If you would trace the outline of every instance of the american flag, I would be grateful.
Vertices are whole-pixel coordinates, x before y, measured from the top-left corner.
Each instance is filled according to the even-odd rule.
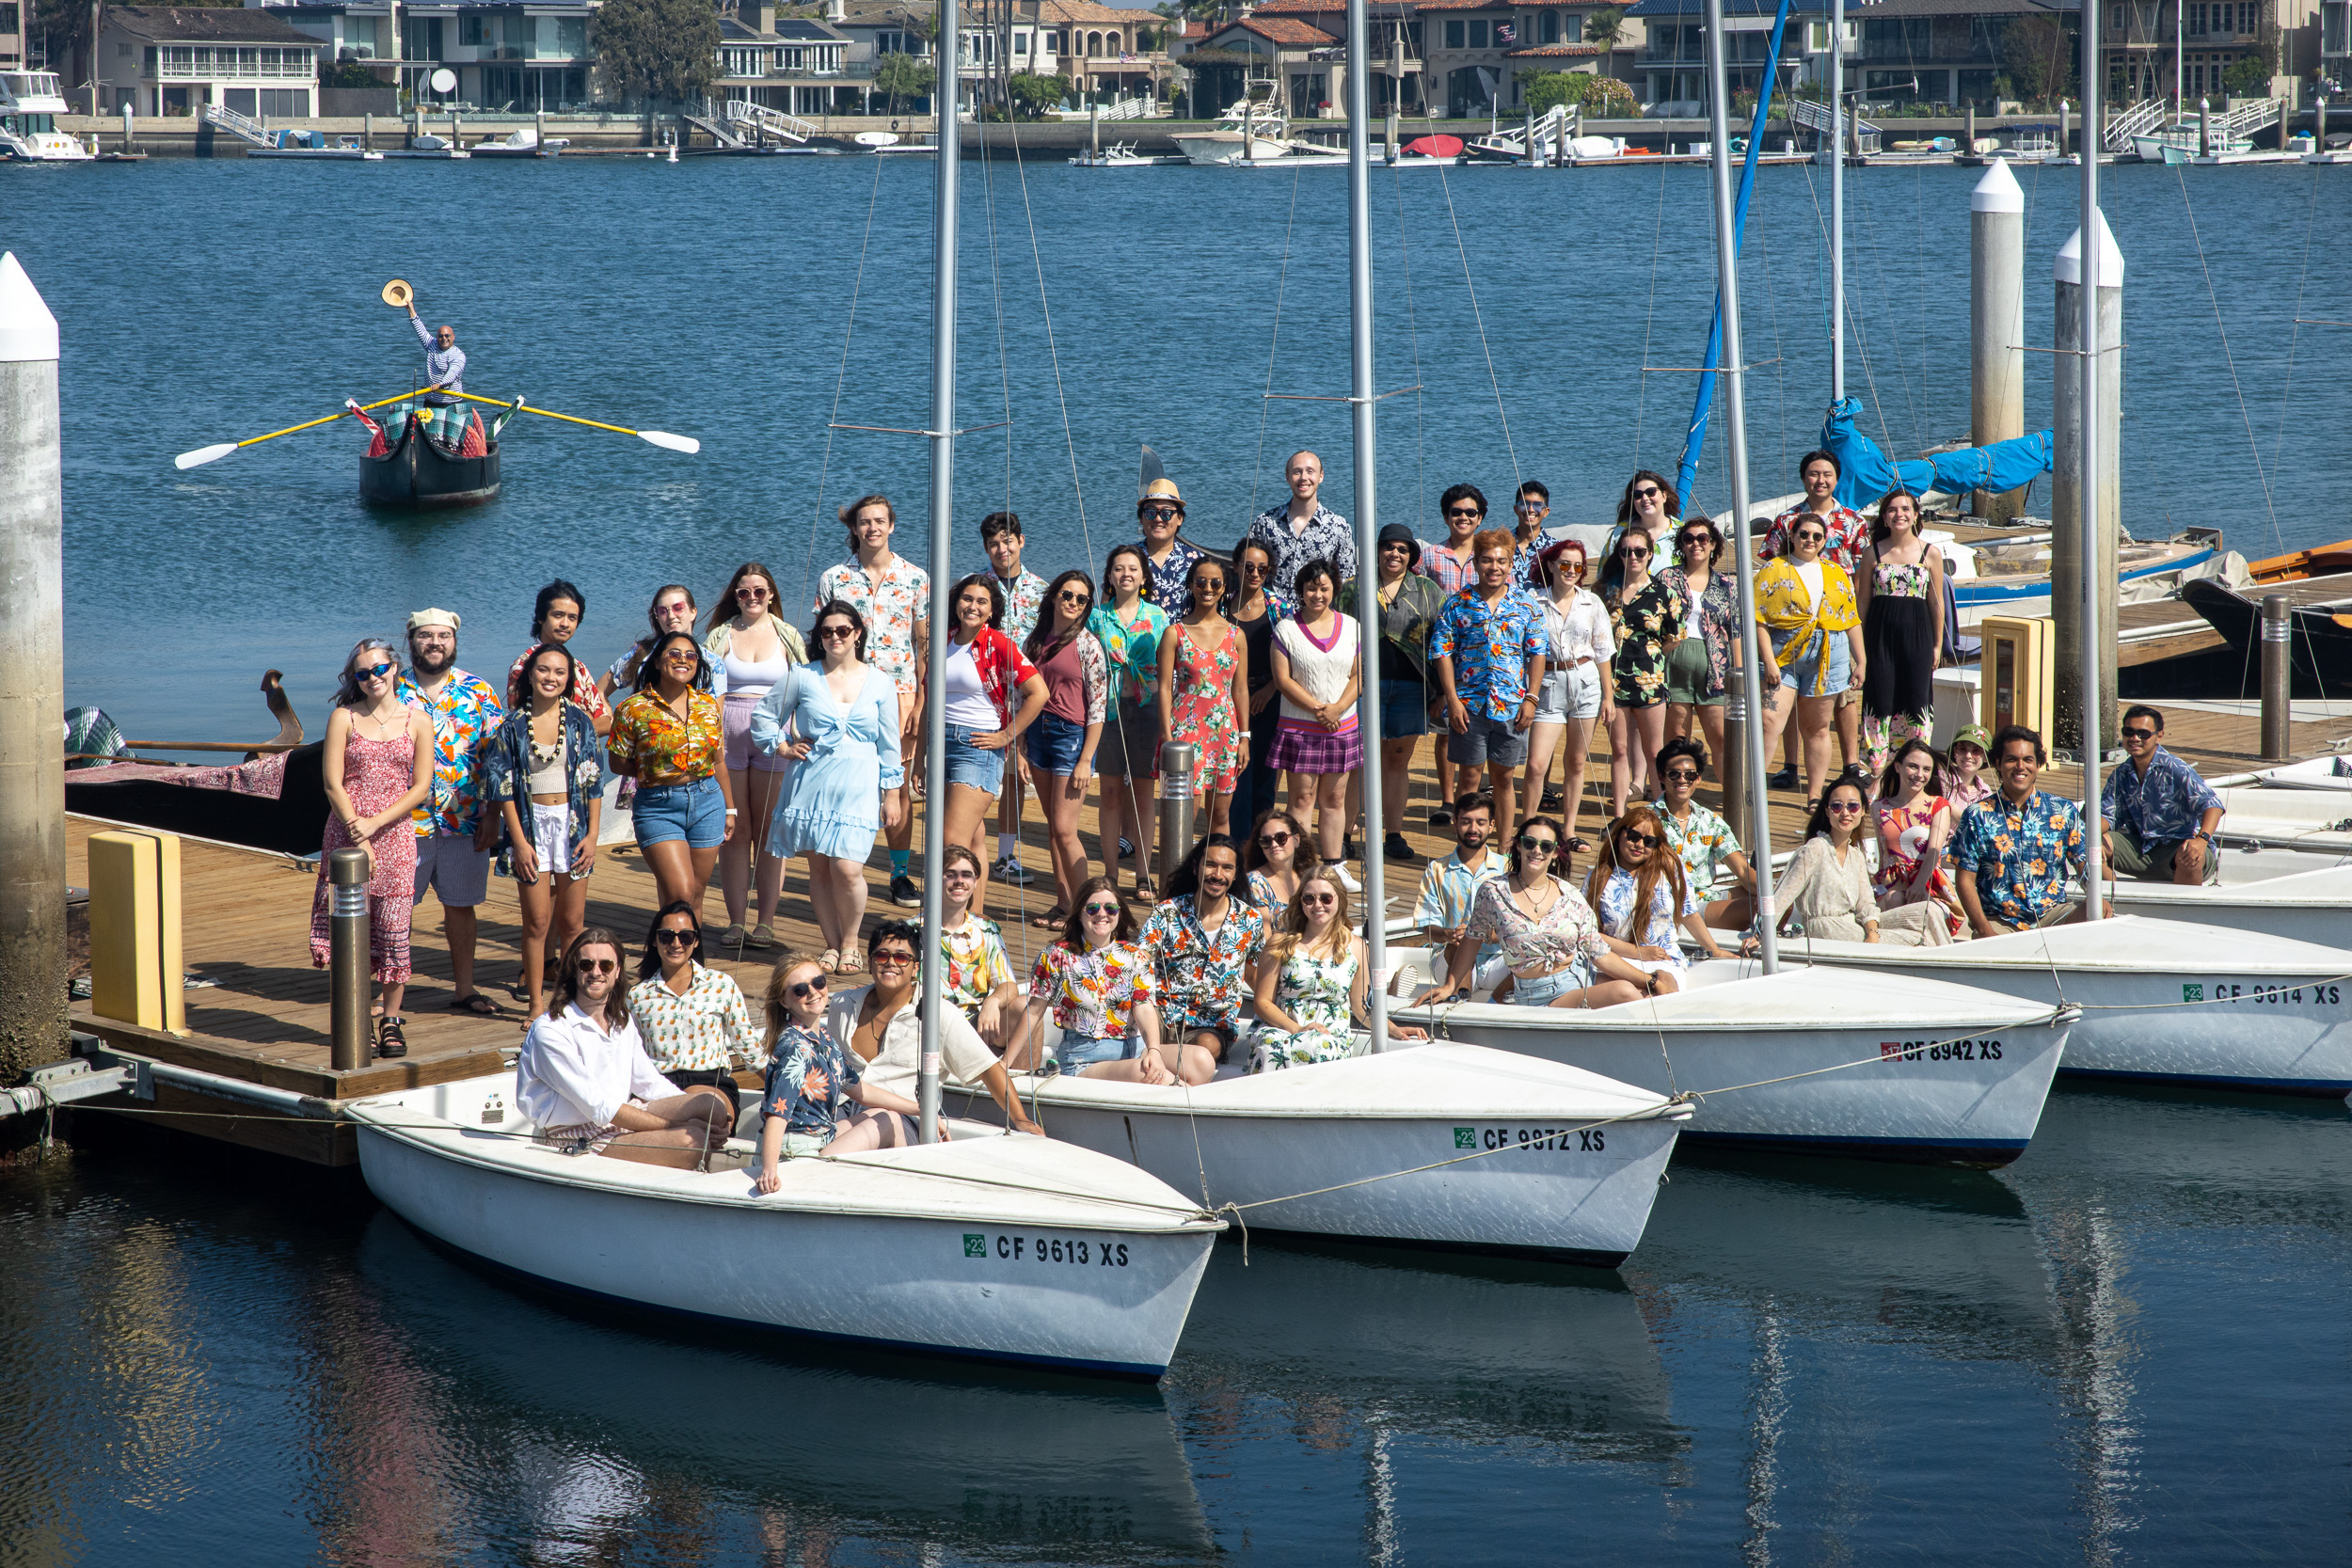
[[[1494,29],[1494,38],[1498,46],[1509,46],[1515,43],[1515,26],[1509,23],[1498,23]]]

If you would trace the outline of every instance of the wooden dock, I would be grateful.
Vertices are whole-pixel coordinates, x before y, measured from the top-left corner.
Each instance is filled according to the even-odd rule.
[[[406,1006],[408,1056],[338,1073],[330,1065],[328,974],[311,965],[308,936],[316,871],[292,857],[199,840],[182,841],[184,964],[200,988],[186,992],[188,1036],[177,1037],[93,1017],[87,1000],[73,1005],[73,1025],[125,1052],[335,1101],[503,1070],[521,1042],[523,1007],[505,992],[519,972],[519,925],[515,883],[496,877],[479,916],[478,980],[506,1016],[486,1019],[446,1008],[454,990],[437,902],[429,898],[418,911]],[[297,1118],[161,1087],[152,1110],[175,1114],[155,1118],[198,1133],[320,1164],[354,1163],[356,1139],[348,1122]],[[633,847],[607,846],[590,883],[588,924],[612,928],[638,958],[656,902],[653,879]],[[2198,711],[2168,706],[2168,744],[2211,777],[2259,766],[2259,716]],[[1037,879],[1027,889],[992,883],[990,913],[1002,922],[1009,953],[1023,973],[1052,934],[1025,923],[1054,902],[1042,820],[1029,801],[1020,857]],[[1428,830],[1426,816],[1438,795],[1429,748],[1422,747],[1412,776],[1406,831],[1416,858],[1387,863],[1391,911],[1409,911],[1425,861],[1450,851],[1451,833]],[[706,956],[756,997],[778,951],[819,947],[802,866],[790,867],[776,924],[783,949]],[[1799,795],[1776,791],[1772,814],[1775,848],[1793,848],[1804,825]],[[871,894],[866,929],[893,915],[916,916],[886,901],[887,861],[879,847],[866,871]],[[2296,723],[2292,749],[2297,757],[2326,752],[2345,731],[2342,720]],[[71,881],[87,884],[87,839],[110,824],[78,815],[68,818]],[[1581,831],[1597,840],[1600,813],[1590,779]],[[2051,768],[2044,786],[2060,793],[2078,787],[2075,768]],[[705,908],[712,945],[725,914],[715,888]],[[1092,804],[1083,819],[1084,842],[1094,848]],[[1700,798],[1721,805],[1711,784]]]

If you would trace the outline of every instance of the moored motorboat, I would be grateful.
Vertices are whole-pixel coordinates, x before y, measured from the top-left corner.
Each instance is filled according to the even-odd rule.
[[[1797,967],[1794,944],[1783,945],[1783,973],[1765,976],[1741,960],[1709,960],[1691,966],[1677,993],[1594,1010],[1519,1006],[1475,1001],[1430,1006],[1398,1005],[1394,1016],[1447,1039],[1466,1040],[1560,1062],[1659,1093],[1699,1097],[1681,1137],[1915,1163],[1994,1167],[2010,1163],[2027,1147],[2067,1040],[2072,1013],[2057,1005],[1931,979]],[[1391,954],[1406,984],[1430,974],[1426,949],[1397,948]]]
[[[391,436],[389,450],[379,455],[371,451],[360,457],[359,488],[363,501],[389,506],[448,507],[480,505],[497,498],[501,487],[501,449],[498,437],[485,434],[485,451],[477,455],[460,455],[425,432],[421,421],[403,409],[383,423]]]
[[[1613,1268],[1638,1243],[1688,1107],[1586,1071],[1477,1045],[1443,1042],[1184,1087],[1064,1076],[1015,1080],[1047,1134],[1135,1164],[1180,1190],[1200,1192],[1206,1208],[1235,1205],[1248,1227],[1470,1251],[1534,1255]]]
[[[532,1124],[510,1106],[516,1080],[501,1074],[409,1090],[352,1104],[363,1175],[377,1197],[423,1232],[503,1269],[571,1291],[689,1316],[862,1345],[1154,1379],[1167,1369],[1220,1222],[1145,1172],[1070,1145],[962,1123],[952,1142],[783,1164],[781,1191],[760,1196],[745,1167],[694,1173],[599,1156],[571,1157],[533,1139]]]
[[[2342,1099],[2352,1090],[2352,958],[2343,949],[2217,927],[2120,915],[2096,922],[2050,927],[1924,949],[1836,942],[1784,943],[1784,957],[1854,970],[1952,981],[1994,990],[2026,1003],[2079,1007],[2061,1072],[2185,1084]]]

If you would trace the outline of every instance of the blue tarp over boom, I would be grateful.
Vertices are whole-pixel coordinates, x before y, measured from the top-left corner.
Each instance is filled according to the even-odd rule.
[[[1890,461],[1878,446],[1854,427],[1862,403],[1851,397],[1835,405],[1822,428],[1821,448],[1836,457],[1843,472],[1835,496],[1838,503],[1858,509],[1868,508],[1899,484],[1919,494],[1931,489],[1955,495],[1978,489],[1996,493],[2021,488],[2051,469],[2054,451],[2050,429],[1987,446],[1943,452],[1931,459]]]

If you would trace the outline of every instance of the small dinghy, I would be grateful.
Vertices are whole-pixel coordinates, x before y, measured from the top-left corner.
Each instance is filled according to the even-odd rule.
[[[1205,1192],[1204,1208],[1238,1205],[1247,1227],[1466,1251],[1531,1255],[1614,1268],[1638,1243],[1688,1107],[1593,1073],[1476,1045],[1444,1042],[1256,1075],[1233,1072],[1191,1089],[1062,1075],[1014,1080],[1048,1135],[1132,1164],[1176,1189]]]
[[[359,460],[359,491],[363,500],[375,506],[455,507],[482,504],[496,499],[501,487],[501,446],[496,436],[488,436],[482,455],[463,456],[423,432],[422,423],[404,411],[396,420],[386,420],[387,431],[398,428],[388,451],[380,455],[363,453]]]
[[[2121,879],[2111,885],[2110,900],[2118,912],[2232,928],[2315,945],[2352,949],[2352,857],[2265,849],[2250,851],[2224,849],[2221,854],[2219,884],[2194,886]]]
[[[1590,1011],[1470,1002],[1425,1007],[1398,1004],[1392,1015],[1444,1039],[1465,1040],[1559,1062],[1661,1094],[1700,1096],[1683,1138],[1915,1163],[1997,1168],[2022,1154],[2033,1134],[2068,1036],[2072,1014],[2051,1004],[1931,979],[1792,967],[1767,976],[1740,960],[1709,960],[1685,971],[1679,993]],[[1392,948],[1401,984],[1415,984],[1430,972],[1426,949]],[[1794,964],[1793,943],[1783,943],[1783,962]]]
[[[2331,1098],[2352,1094],[2352,953],[2233,928],[2118,915],[2113,918],[1922,949],[1845,942],[1783,942],[1783,961],[1833,963],[1842,974],[1860,970],[1978,985],[2026,1003],[2080,1007],[2061,1071]]]
[[[1221,1222],[1143,1171],[1069,1145],[961,1122],[947,1144],[785,1162],[781,1192],[758,1195],[747,1167],[691,1172],[597,1156],[572,1157],[532,1139],[532,1126],[510,1106],[511,1073],[419,1088],[354,1104],[362,1172],[375,1196],[421,1231],[501,1268],[570,1291],[686,1315],[882,1349],[914,1351],[1148,1379],[1165,1372]],[[753,1146],[738,1139],[730,1154],[749,1157]]]

